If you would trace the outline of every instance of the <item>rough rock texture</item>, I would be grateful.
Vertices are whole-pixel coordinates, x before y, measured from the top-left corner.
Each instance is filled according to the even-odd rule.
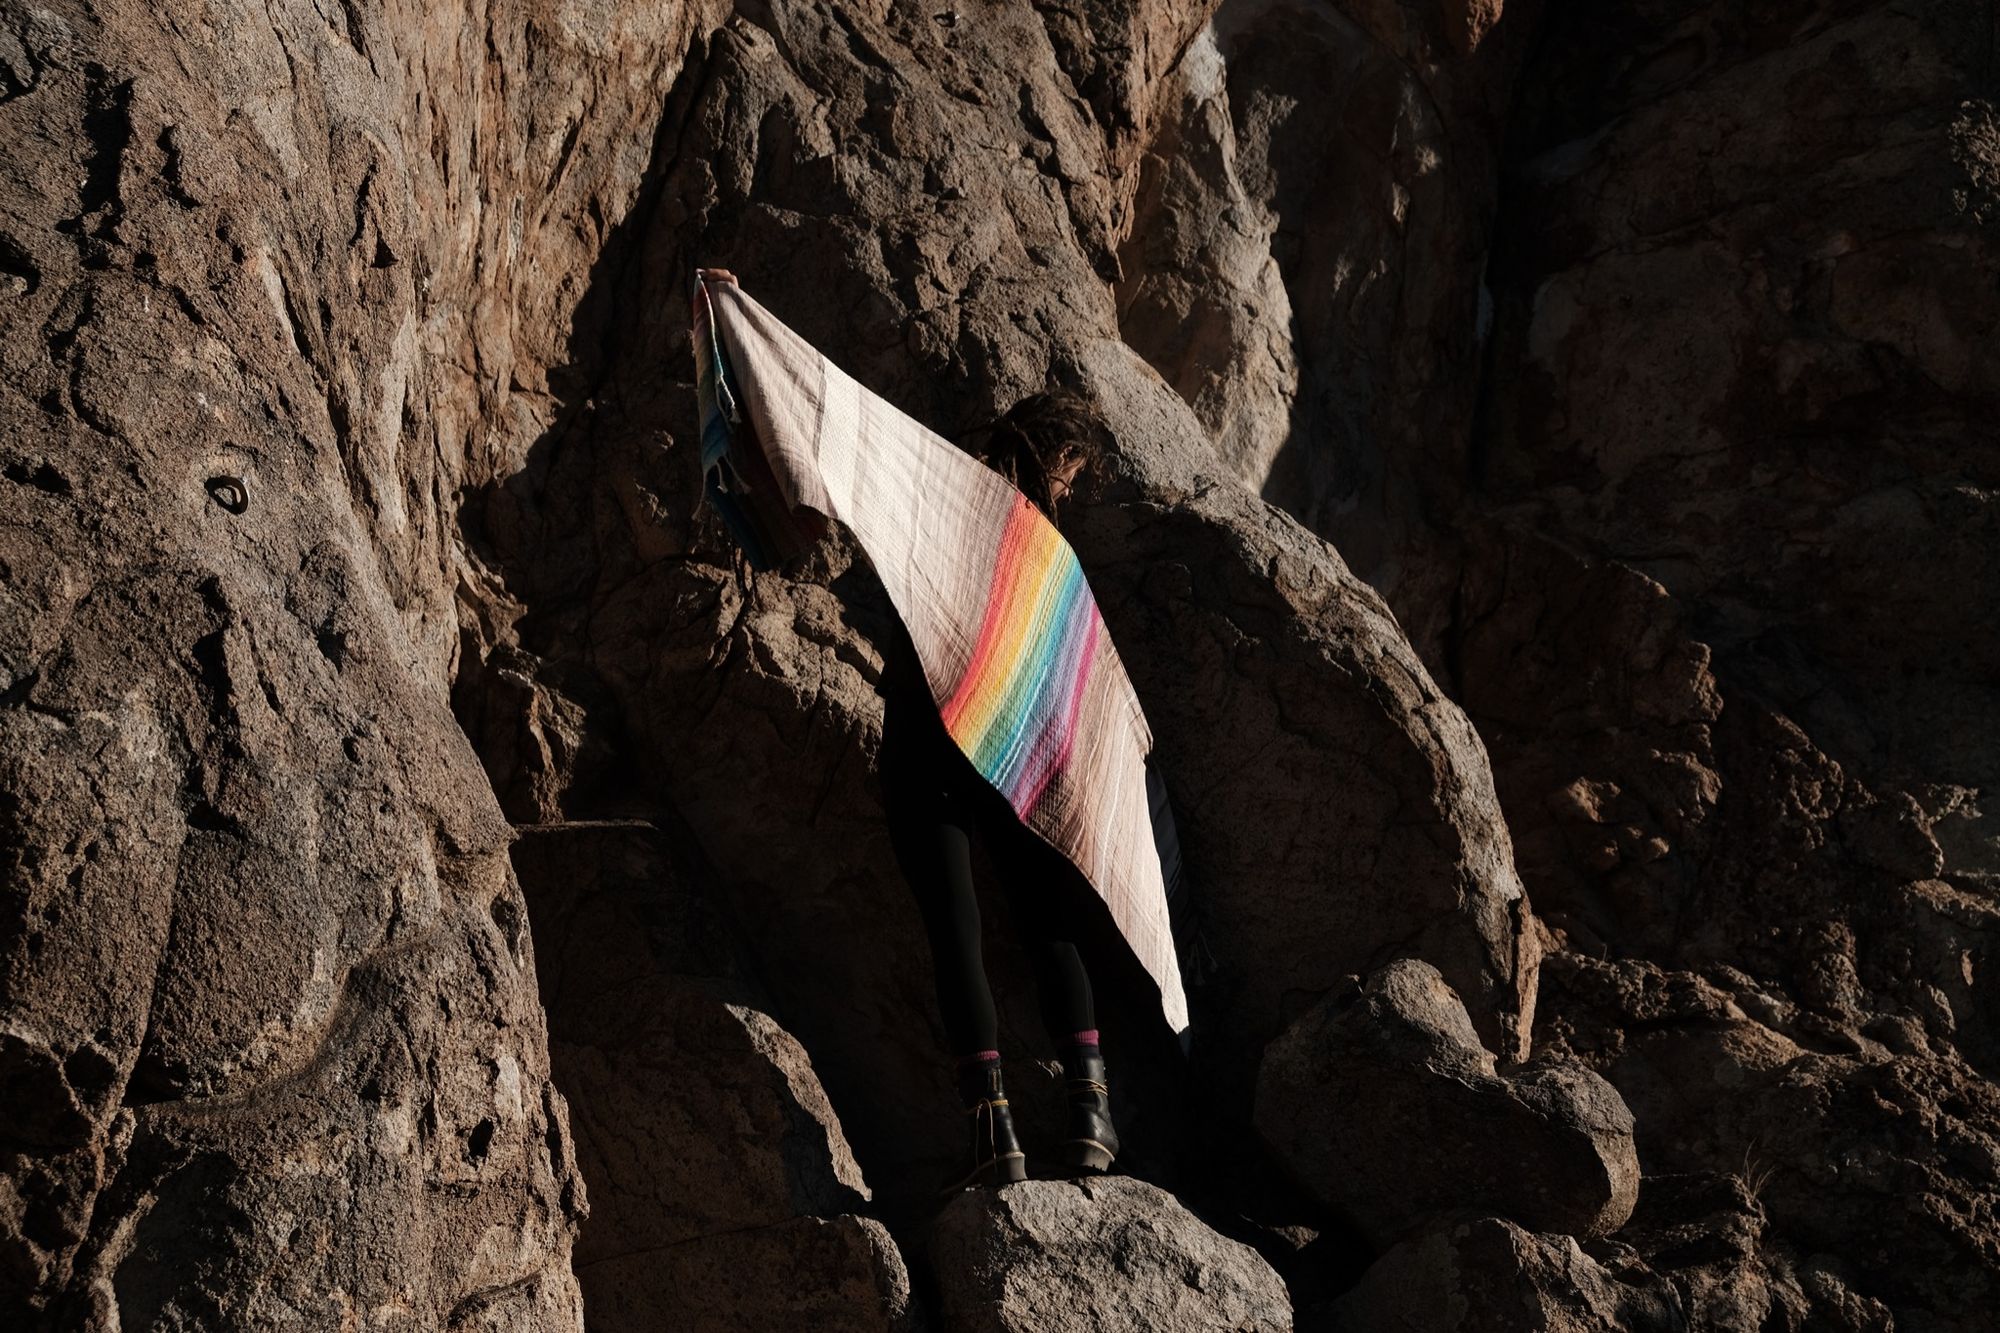
[[[1328,1204],[1346,1213],[1369,1238],[1384,1246],[1441,1212],[1468,1209],[1497,1211],[1535,1230],[1591,1237],[1614,1231],[1631,1215],[1640,1187],[1630,1113],[1612,1085],[1581,1065],[1540,1062],[1502,1073],[1481,1045],[1457,997],[1428,963],[1404,959],[1367,978],[1358,995],[1332,997],[1302,1017],[1266,1049],[1257,1084],[1255,1124],[1289,1168]]]
[[[709,895],[699,864],[676,864],[662,831],[637,824],[536,827],[515,844],[514,859],[535,930],[553,1076],[571,1098],[577,1163],[589,1188],[591,1212],[573,1254],[591,1328],[599,1333],[668,1327],[886,1329],[910,1326],[911,1288],[902,1258],[880,1221],[859,1215],[871,1195],[804,1049],[772,1019]]]
[[[1262,494],[1334,540],[1354,570],[1390,597],[1414,644],[1427,653],[1449,611],[1449,590],[1459,566],[1449,527],[1438,525],[1431,504],[1440,479],[1457,474],[1469,453],[1491,309],[1483,281],[1499,186],[1496,173],[1512,71],[1536,29],[1536,0],[1502,6],[1494,0],[1451,0],[1435,5],[1367,3],[1313,5],[1287,0],[1252,0],[1218,7],[1211,26],[1236,148],[1230,172],[1248,207],[1209,213],[1202,242],[1228,250],[1259,212],[1270,219],[1268,249],[1287,306],[1276,318],[1299,374],[1296,393],[1263,409],[1284,425],[1282,443],[1254,483]],[[1149,337],[1129,320],[1126,335],[1143,352]],[[1207,286],[1208,299],[1232,302],[1228,287]],[[1161,372],[1185,393],[1183,382],[1163,363]]]
[[[962,1333],[1100,1333],[1139,1328],[1171,1333],[1223,1330],[1270,1333],[1293,1328],[1284,1282],[1252,1248],[1217,1234],[1163,1191],[1135,1179],[1112,1177],[1071,1182],[1030,1180],[995,1190],[961,1192],[940,1212],[930,1235],[930,1259],[939,1277],[943,1324]]]
[[[1738,1295],[1781,1327],[1977,1328],[1996,1275],[1993,991],[1986,977],[1996,868],[1994,735],[1995,383],[1977,348],[1995,328],[1991,7],[1948,3],[1913,11],[1890,5],[1781,5],[1759,12],[1639,5],[1552,27],[1524,77],[1491,273],[1496,305],[1490,402],[1479,435],[1477,525],[1451,679],[1489,746],[1528,884],[1558,946],[1541,1016],[1545,1046],[1576,1050],[1614,1081],[1632,1108],[1644,1170],[1754,1181],[1756,1261],[1779,1278]]]
[[[1779,1270],[1825,1274],[1796,1297],[1779,1281],[1767,1292],[1732,1293],[1729,1302],[1791,1307],[1779,1327],[1816,1327],[1856,1301],[1919,1327],[1974,1327],[1972,1311],[2000,1296],[1989,1221],[2000,1196],[2000,1092],[1952,1051],[1930,1049],[1916,1024],[1881,1024],[1850,1039],[1741,974],[1723,975],[1726,987],[1642,963],[1611,964],[1564,957],[1559,975],[1569,1019],[1559,1029],[1576,1047],[1588,1049],[1630,1100],[1641,1129],[1641,1159],[1651,1177],[1723,1172],[1746,1197],[1740,1206],[1749,1235],[1734,1244]],[[1712,1255],[1695,1245],[1668,1255],[1693,1290],[1728,1278],[1740,1255]],[[1616,1027],[1581,1027],[1582,1014]],[[1822,1288],[1841,1295],[1823,1311]]]
[[[0,1312],[124,1329],[284,1323],[574,1329],[579,1317],[569,1238],[585,1206],[560,1095],[549,1080],[525,914],[507,859],[508,828],[448,703],[459,630],[456,490],[492,469],[545,405],[533,392],[504,401],[563,355],[563,315],[596,257],[588,239],[636,190],[659,94],[693,14],[678,8],[561,14],[535,4],[390,10],[220,3],[191,14],[148,4],[5,4],[0,17],[0,452],[0,858],[0,1088]]]
[[[1333,1309],[1334,1328],[1361,1333],[1679,1333],[1686,1328],[1677,1294],[1662,1281],[1623,1282],[1584,1253],[1572,1237],[1535,1234],[1502,1219],[1488,1217],[1443,1225],[1393,1247]]]
[[[1768,1168],[1752,1159],[1746,1162],[1747,1176],[1720,1173],[1656,1174],[1647,1178],[1641,1207],[1621,1234],[1622,1247],[1605,1257],[1628,1272],[1638,1259],[1667,1275],[1680,1296],[1687,1326],[1695,1329],[1874,1330],[1891,1328],[1895,1322],[1882,1302],[1852,1291],[1853,1277],[1837,1254],[1824,1250],[1793,1260],[1781,1245],[1768,1243],[1769,1218],[1758,1193],[1769,1180]]]
[[[1318,1309],[1379,1264],[1450,1263],[1452,1292],[1541,1292],[1517,1317],[1644,1326],[1669,1289],[1693,1328],[1977,1330],[2000,1297],[2000,803],[1995,236],[2000,200],[1992,5],[1968,0],[1623,0],[1607,5],[1169,0],[397,4],[0,0],[0,1038],[0,1323],[10,1327],[374,1326],[574,1329],[590,1318],[763,1327],[911,1316],[940,1289],[922,1244],[956,1131],[920,931],[886,849],[872,776],[884,599],[838,535],[792,570],[751,576],[695,497],[683,306],[690,264],[722,264],[871,388],[949,435],[1055,383],[1106,407],[1114,434],[1064,515],[1153,722],[1198,899],[1194,1063],[1183,1067],[1114,949],[1092,959],[1128,1165],[1257,1244]],[[1341,1030],[1359,1059],[1412,1029],[1356,1026],[1334,997],[1403,958],[1433,966],[1520,1106],[1551,1067],[1595,1069],[1629,1106],[1641,1183],[1632,1219],[1587,1247],[1621,1304],[1565,1240],[1480,1221],[1389,1252],[1295,1187],[1249,1126],[1263,1048],[1295,1023]],[[1033,1134],[1058,1110],[1025,970],[995,909],[987,935],[1010,1078]],[[535,959],[584,957],[612,929],[630,1013]],[[1416,1079],[1399,1115],[1443,1121],[1473,1077]],[[514,847],[542,905],[522,901],[506,827],[614,820],[657,829],[529,832]],[[1582,1149],[1550,1158],[1536,1187],[1598,1169]],[[819,1274],[820,1294],[743,1273]]]

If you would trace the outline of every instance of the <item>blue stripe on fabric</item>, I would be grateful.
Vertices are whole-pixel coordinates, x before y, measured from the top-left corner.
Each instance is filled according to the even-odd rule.
[[[1021,718],[1000,761],[999,770],[1012,799],[1018,792],[1036,742],[1045,734],[1060,727],[1068,695],[1068,688],[1082,652],[1082,629],[1087,622],[1091,599],[1080,565],[1071,558],[1072,578],[1066,580],[1063,599],[1051,620],[1052,645],[1031,688],[1032,709]]]
[[[1037,686],[1038,697],[1044,706],[1040,723],[1031,735],[1024,735],[1011,756],[1002,764],[1011,793],[1018,796],[1029,782],[1036,747],[1046,738],[1055,736],[1055,743],[1060,745],[1062,727],[1066,719],[1069,700],[1094,628],[1093,601],[1079,567],[1078,594],[1070,600],[1061,624],[1059,646],[1045,682]]]
[[[1059,574],[1045,579],[1035,603],[1026,642],[1014,663],[998,709],[980,741],[980,768],[996,786],[1006,790],[1002,779],[1005,764],[1023,730],[1031,723],[1038,691],[1061,647],[1056,635],[1065,623],[1058,614],[1064,614],[1082,584],[1081,568],[1065,546]]]

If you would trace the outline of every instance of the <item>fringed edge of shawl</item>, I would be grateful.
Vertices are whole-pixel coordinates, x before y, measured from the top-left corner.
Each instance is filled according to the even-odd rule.
[[[706,283],[697,268],[691,296],[690,342],[695,362],[703,482],[699,502],[715,510],[755,571],[772,570],[810,549],[826,533],[823,519],[798,514],[785,504],[753,426],[744,419],[734,373],[721,340]]]

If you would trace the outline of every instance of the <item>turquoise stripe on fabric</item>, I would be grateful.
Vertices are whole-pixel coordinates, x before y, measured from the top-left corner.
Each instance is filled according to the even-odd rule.
[[[1045,570],[1028,601],[1022,643],[1007,666],[999,701],[978,739],[974,759],[981,771],[998,786],[1000,762],[1033,697],[1024,693],[1024,687],[1054,647],[1049,630],[1052,608],[1059,602],[1069,583],[1070,566],[1058,556]]]
[[[1051,765],[1065,738],[1070,706],[1097,621],[1096,608],[1086,582],[1079,578],[1080,593],[1070,601],[1061,624],[1059,650],[1045,682],[1037,688],[1045,704],[1039,726],[1019,744],[1004,769],[1012,798],[1023,802]],[[1048,751],[1038,763],[1037,756],[1045,747]]]
[[[1063,623],[1056,615],[1082,583],[1082,571],[1072,555],[1065,553],[1065,558],[1045,576],[1030,615],[1030,627],[1022,648],[1011,665],[1001,704],[979,741],[978,765],[994,784],[1005,790],[1001,777],[1004,762],[1020,732],[1031,717],[1037,698],[1034,687],[1045,677],[1049,664],[1057,655],[1060,645],[1056,635]]]
[[[1068,699],[1067,685],[1072,678],[1080,651],[1080,622],[1087,622],[1091,597],[1080,567],[1075,565],[1075,576],[1066,582],[1062,600],[1057,606],[1050,622],[1051,644],[1028,691],[1033,706],[1019,721],[1000,760],[999,771],[1012,800],[1025,796],[1027,760],[1043,736],[1061,727]]]

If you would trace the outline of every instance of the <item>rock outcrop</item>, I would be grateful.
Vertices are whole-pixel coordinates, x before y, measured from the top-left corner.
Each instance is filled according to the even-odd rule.
[[[1996,1294],[1996,1274],[1984,1258],[1990,1235],[1980,1220],[2000,1198],[2000,1094],[1952,1052],[1931,1050],[1916,1025],[1879,1024],[1848,1039],[1804,1007],[1788,1004],[1739,973],[1719,985],[1643,963],[1612,964],[1564,958],[1558,974],[1566,1020],[1561,1030],[1605,1068],[1629,1100],[1642,1131],[1642,1158],[1651,1175],[1734,1180],[1745,1193],[1736,1258],[1717,1272],[1699,1246],[1667,1246],[1656,1267],[1690,1266],[1690,1289],[1709,1287],[1746,1259],[1798,1277],[1748,1299],[1791,1308],[1797,1327],[1840,1327],[1844,1309],[1929,1310],[1956,1321]],[[1662,1199],[1649,1226],[1688,1211]],[[1872,1243],[1858,1247],[1839,1239],[1866,1232]]]
[[[1217,1234],[1166,1193],[1135,1179],[1112,1177],[1071,1182],[1032,1180],[989,1191],[965,1191],[944,1206],[930,1234],[930,1258],[940,1286],[943,1324],[963,1333],[1102,1333],[1141,1328],[1173,1333],[1234,1329],[1243,1333],[1280,1333],[1294,1326],[1285,1284],[1253,1248]]]
[[[507,859],[510,829],[449,702],[461,631],[458,489],[510,466],[552,408],[541,376],[565,358],[568,315],[597,257],[596,237],[636,196],[659,103],[699,15],[630,5],[553,16],[541,6],[207,6],[56,3],[0,5],[0,445],[0,1089],[0,1321],[11,1327],[223,1327],[281,1323],[574,1330],[582,1320],[570,1240],[586,1205],[561,1094],[550,1079],[527,915]]]
[[[1853,1291],[1853,1277],[1840,1257],[1824,1251],[1794,1259],[1771,1234],[1761,1193],[1770,1178],[1768,1165],[1747,1157],[1743,1175],[1727,1173],[1656,1174],[1647,1178],[1642,1206],[1621,1234],[1622,1248],[1609,1259],[1627,1269],[1636,1257],[1667,1278],[1679,1294],[1686,1326],[1694,1330],[1760,1328],[1844,1330],[1852,1333],[1892,1327],[1895,1321],[1881,1302]]]
[[[1303,1326],[1976,1330],[2000,1300],[2000,806],[2000,477],[1993,342],[2000,161],[1990,5],[1843,0],[1609,5],[1153,0],[1009,3],[204,4],[0,0],[0,1019],[0,1326],[94,1330],[278,1324],[465,1329],[1003,1326],[1082,1286],[1088,1318]],[[1156,732],[1192,885],[1193,1061],[1183,1062],[1115,948],[1091,958],[1130,1178],[963,1197],[932,1227],[958,1126],[918,920],[888,852],[873,775],[886,601],[839,532],[791,569],[752,575],[697,499],[684,294],[693,264],[721,264],[873,391],[952,437],[1050,385],[1081,390],[1109,427],[1063,516]],[[1027,972],[996,910],[985,940],[1013,1091],[1032,1126],[1059,1111]],[[1468,1125],[1490,1105],[1522,1153],[1502,1166]]]
[[[1681,1333],[1686,1327],[1677,1293],[1659,1280],[1632,1282],[1606,1270],[1581,1250],[1573,1237],[1538,1235],[1502,1219],[1486,1217],[1441,1226],[1391,1248],[1333,1308],[1334,1326],[1346,1333],[1606,1333]]]
[[[1346,1214],[1373,1242],[1385,1247],[1438,1214],[1467,1210],[1495,1211],[1534,1230],[1592,1237],[1616,1230],[1631,1214],[1641,1186],[1630,1112],[1611,1083],[1577,1063],[1539,1062],[1503,1073],[1480,1043],[1456,995],[1427,963],[1405,959],[1367,978],[1358,995],[1334,997],[1302,1017],[1266,1049],[1257,1085],[1255,1124],[1286,1165],[1328,1204]]]

